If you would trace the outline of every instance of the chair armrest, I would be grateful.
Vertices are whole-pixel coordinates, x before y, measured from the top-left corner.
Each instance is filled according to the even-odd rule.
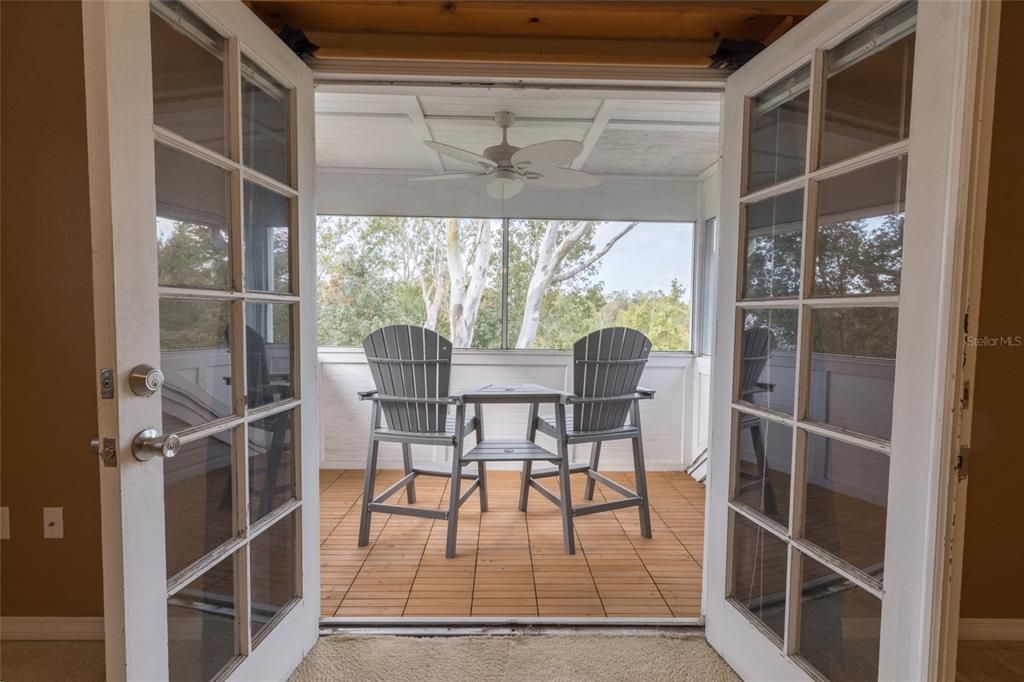
[[[584,397],[572,395],[568,395],[564,398],[564,402],[569,405],[578,404],[618,402],[622,402],[646,399],[652,398],[654,392],[642,393],[638,391],[637,393],[614,396],[590,397]]]
[[[371,389],[369,390],[357,391],[360,400],[370,399],[377,394],[377,389]]]
[[[756,382],[756,386],[762,389],[762,392],[772,392],[774,389],[776,384],[770,383]]]
[[[645,396],[652,399],[656,392],[656,390],[638,386],[636,392]]]
[[[464,402],[460,395],[436,398],[397,396],[379,394],[375,391],[367,391],[359,393],[361,400],[368,400],[385,403],[390,402],[433,405],[458,405]]]

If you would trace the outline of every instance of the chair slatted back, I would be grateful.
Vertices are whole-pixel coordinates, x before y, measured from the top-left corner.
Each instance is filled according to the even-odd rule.
[[[421,327],[406,325],[393,325],[376,330],[364,339],[363,346],[376,388],[380,395],[402,398],[444,398],[449,397],[452,345],[449,340],[433,331]],[[440,433],[445,431],[448,405],[386,400],[381,403],[388,428],[413,433]]]
[[[739,396],[741,400],[750,401],[750,394],[757,392],[757,384],[768,361],[771,332],[767,327],[755,327],[744,331],[743,340],[743,349]]]
[[[608,397],[634,394],[652,347],[650,340],[642,333],[632,328],[614,327],[595,331],[574,343],[574,394],[579,397]],[[604,431],[624,427],[630,409],[631,401],[615,401],[577,404],[573,406],[574,430],[578,432]]]

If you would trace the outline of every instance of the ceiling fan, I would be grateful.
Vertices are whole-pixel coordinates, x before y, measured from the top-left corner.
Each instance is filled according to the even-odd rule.
[[[520,194],[526,182],[550,188],[571,189],[592,187],[600,183],[599,177],[566,167],[584,150],[580,142],[572,140],[552,140],[520,148],[509,144],[507,139],[508,129],[515,123],[516,115],[505,110],[494,113],[494,123],[502,129],[502,143],[487,148],[480,154],[427,139],[424,144],[438,153],[466,162],[481,165],[480,171],[456,172],[414,178],[410,180],[430,182],[480,177],[491,177],[485,191],[495,199],[508,199]]]

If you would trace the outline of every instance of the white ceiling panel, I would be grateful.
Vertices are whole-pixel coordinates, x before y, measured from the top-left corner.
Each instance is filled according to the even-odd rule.
[[[485,92],[478,97],[424,96],[419,97],[424,113],[429,116],[459,115],[480,116],[491,116],[497,111],[513,111],[518,117],[535,118],[557,117],[562,118],[593,118],[601,103],[601,99],[560,98],[550,92],[538,91],[523,91],[517,96],[502,95],[498,96]]]
[[[408,117],[394,118],[360,118],[318,115],[316,119],[317,155],[317,166],[339,168],[360,168],[432,171],[431,151],[423,146],[421,137]]]
[[[581,170],[592,173],[617,175],[624,174],[675,175],[695,176],[712,164],[718,156],[718,138],[717,129],[711,132],[695,131],[606,130],[599,139]]]

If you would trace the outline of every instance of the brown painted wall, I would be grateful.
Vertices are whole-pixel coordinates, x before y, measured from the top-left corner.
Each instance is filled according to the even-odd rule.
[[[0,611],[5,616],[102,616],[101,547],[97,459],[87,447],[97,428],[93,375],[94,365],[87,153],[81,15],[79,3],[4,2],[0,3],[2,39],[2,234],[0,238],[2,327],[0,418],[2,422],[2,454],[0,490],[3,505],[10,507],[11,539],[0,542]],[[43,539],[43,506],[64,507],[64,540]]]
[[[969,476],[961,618],[1024,618],[1024,593],[1019,583],[1024,557],[1024,440],[1021,429],[1024,388],[1024,347],[1007,344],[979,348],[975,387],[972,455]],[[1024,312],[1020,306],[1024,290],[1024,216],[1021,203],[1024,196],[1024,128],[1021,124],[1021,113],[1024,109],[1024,55],[1019,44],[1024,28],[1024,2],[1003,2],[997,83],[979,324],[979,336],[1024,338]]]

